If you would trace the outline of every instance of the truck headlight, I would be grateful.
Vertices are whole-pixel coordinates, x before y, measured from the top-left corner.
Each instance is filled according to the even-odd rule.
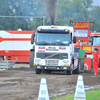
[[[40,62],[41,60],[42,59],[39,58],[35,59],[35,62]]]

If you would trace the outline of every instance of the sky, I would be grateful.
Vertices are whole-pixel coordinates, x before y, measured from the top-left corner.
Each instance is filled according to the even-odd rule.
[[[93,5],[97,5],[100,6],[100,0],[93,0],[94,4],[93,2]]]

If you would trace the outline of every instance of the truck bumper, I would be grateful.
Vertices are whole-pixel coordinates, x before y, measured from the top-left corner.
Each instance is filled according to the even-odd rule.
[[[62,71],[67,70],[71,70],[71,66],[48,66],[38,65],[34,65],[35,70],[36,69],[45,70],[53,70]]]

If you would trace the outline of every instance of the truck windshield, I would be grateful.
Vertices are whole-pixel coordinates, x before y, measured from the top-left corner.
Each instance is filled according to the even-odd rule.
[[[70,39],[70,38],[68,33],[64,34],[66,33],[38,33],[37,31],[36,36],[36,44],[39,45],[69,45]]]
[[[74,33],[76,37],[88,37],[88,30],[86,29],[75,29]]]
[[[100,37],[93,37],[93,46],[98,46],[99,45],[100,47]]]

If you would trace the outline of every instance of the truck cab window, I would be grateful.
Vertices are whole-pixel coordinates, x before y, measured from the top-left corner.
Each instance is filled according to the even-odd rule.
[[[98,45],[100,46],[100,37],[93,37],[93,46],[97,46],[95,45],[99,46]]]
[[[60,33],[45,33],[47,34],[43,33],[38,33],[37,31],[36,35],[37,33],[36,40],[37,45],[39,43],[40,45],[40,42],[44,42],[44,44],[48,43],[46,44],[50,43],[48,44],[58,45],[62,44],[67,45],[69,45],[70,41],[70,37],[69,34],[65,33],[67,34],[63,33],[62,34]]]
[[[75,29],[75,31],[74,32],[76,37],[88,37],[88,30],[84,29]]]

